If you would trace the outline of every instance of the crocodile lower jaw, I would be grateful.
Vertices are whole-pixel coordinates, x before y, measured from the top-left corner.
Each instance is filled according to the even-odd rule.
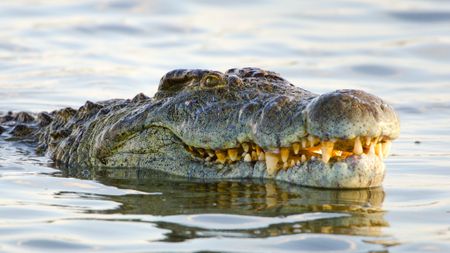
[[[377,156],[381,162],[390,154],[391,141],[387,136],[367,137],[358,136],[352,139],[344,139],[322,140],[320,138],[310,135],[287,147],[282,147],[270,150],[265,150],[254,143],[245,142],[234,148],[213,150],[199,147],[195,147],[186,145],[186,148],[194,158],[200,159],[207,163],[230,164],[242,161],[250,163],[254,163],[258,161],[265,161],[267,173],[271,176],[275,175],[280,171],[286,171],[315,160],[320,160],[327,164],[331,164],[339,162],[345,162],[347,158],[351,157],[368,156]]]

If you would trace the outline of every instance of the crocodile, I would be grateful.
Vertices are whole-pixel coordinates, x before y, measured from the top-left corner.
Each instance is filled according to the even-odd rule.
[[[37,151],[48,156],[61,168],[88,168],[92,170],[127,168],[149,171],[160,171],[171,175],[204,179],[265,179],[282,181],[303,186],[330,188],[365,188],[381,186],[385,173],[385,165],[383,161],[390,153],[391,142],[399,136],[399,118],[393,108],[381,99],[361,90],[343,89],[319,95],[296,86],[274,72],[256,68],[234,68],[223,72],[199,69],[179,69],[168,72],[161,78],[155,97],[149,97],[141,93],[130,99],[113,99],[96,103],[88,101],[77,110],[69,107],[49,112],[31,113],[25,112],[9,113],[0,117],[0,133],[4,139],[24,141],[35,145]]]

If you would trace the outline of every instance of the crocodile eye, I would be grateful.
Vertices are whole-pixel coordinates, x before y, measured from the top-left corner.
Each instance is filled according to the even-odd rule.
[[[224,83],[223,79],[218,76],[214,75],[209,75],[205,77],[202,83],[203,86],[208,87],[215,87],[224,84]]]

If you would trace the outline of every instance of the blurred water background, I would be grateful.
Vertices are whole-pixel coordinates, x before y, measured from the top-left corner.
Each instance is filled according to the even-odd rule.
[[[388,172],[383,188],[353,191],[318,190],[270,182],[232,181],[208,183],[156,177],[144,180],[115,177],[73,177],[70,173],[53,169],[47,159],[35,155],[27,146],[0,141],[0,252],[193,252],[450,252],[450,0],[384,0],[248,1],[90,0],[17,0],[0,2],[0,112],[24,110],[34,112],[70,106],[77,108],[85,102],[115,98],[130,98],[140,92],[153,96],[162,75],[175,68],[203,68],[221,70],[236,67],[254,66],[276,71],[294,84],[317,93],[343,88],[363,89],[384,98],[398,110],[402,124],[401,136],[393,145],[393,154],[387,161]]]

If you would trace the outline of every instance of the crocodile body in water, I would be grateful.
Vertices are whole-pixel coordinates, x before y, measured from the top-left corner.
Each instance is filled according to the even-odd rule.
[[[35,144],[38,151],[46,154],[62,167],[87,167],[92,169],[131,168],[157,170],[180,176],[209,179],[226,178],[268,178],[306,186],[333,188],[360,188],[380,186],[386,172],[383,160],[389,153],[391,141],[399,135],[399,120],[393,109],[379,98],[359,90],[341,90],[319,95],[294,86],[274,72],[253,68],[229,69],[225,73],[207,70],[175,70],[168,73],[162,78],[157,92],[153,98],[140,94],[132,99],[116,99],[94,103],[89,101],[77,110],[69,108],[33,115],[23,112],[0,116],[0,133],[5,139],[27,141]]]

